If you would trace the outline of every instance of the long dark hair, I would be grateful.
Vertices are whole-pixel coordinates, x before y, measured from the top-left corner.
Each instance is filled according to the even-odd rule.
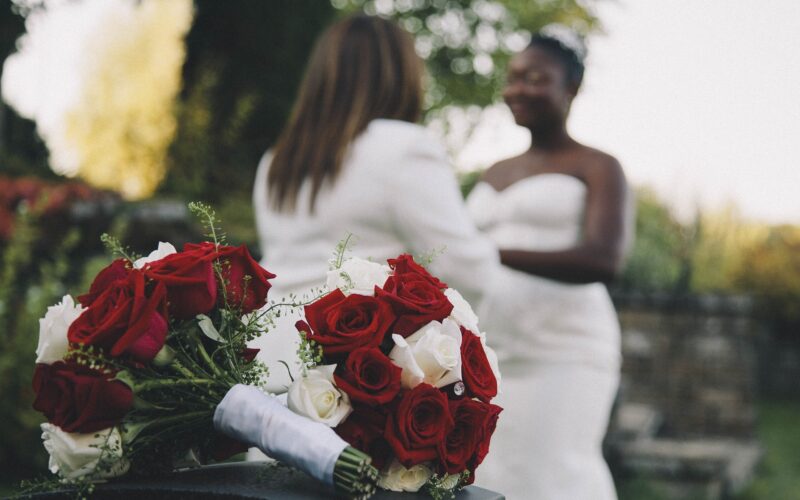
[[[377,17],[357,15],[340,21],[329,27],[317,40],[289,120],[275,146],[267,181],[272,207],[279,211],[295,210],[299,191],[305,180],[310,178],[312,183],[310,210],[314,209],[315,200],[324,183],[334,181],[340,171],[349,146],[374,118],[384,118],[415,122],[420,118],[423,95],[422,86],[423,64],[415,52],[413,40],[409,34],[390,21]]]

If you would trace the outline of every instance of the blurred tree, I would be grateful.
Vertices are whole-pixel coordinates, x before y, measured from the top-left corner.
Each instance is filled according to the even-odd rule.
[[[31,174],[43,177],[57,177],[48,166],[48,153],[46,148],[36,132],[35,123],[21,117],[10,107],[4,101],[0,100],[0,172],[15,175]],[[19,6],[7,0],[0,3],[0,77],[2,79],[3,63],[8,56],[15,51],[18,37],[25,32],[25,22]]]
[[[723,210],[704,214],[697,218],[697,239],[692,254],[692,270],[691,289],[697,293],[735,291],[735,277],[743,263],[744,249],[756,245],[765,239],[769,231],[767,226],[748,223],[743,221],[735,205],[730,205]]]
[[[690,251],[692,240],[692,230],[676,220],[665,203],[659,199],[653,191],[648,189],[639,189],[636,194],[637,202],[637,209],[635,229],[635,240],[622,275],[615,286],[627,290],[668,292],[678,294],[688,292],[688,276],[691,272]]]
[[[445,144],[454,158],[469,140],[483,117],[482,109],[498,101],[505,81],[505,69],[511,55],[525,47],[531,33],[550,23],[561,23],[584,35],[599,29],[599,22],[590,7],[593,0],[331,0],[332,4],[344,14],[363,12],[392,18],[414,35],[418,53],[427,61],[428,75],[425,120]]]
[[[180,68],[184,58],[183,38],[192,20],[190,0],[155,2],[151,0],[128,6],[116,16],[109,16],[100,32],[93,34],[92,40],[104,40],[104,45],[98,49],[88,73],[79,104],[68,113],[65,119],[67,139],[79,156],[78,174],[93,185],[118,191],[128,198],[137,199],[151,195],[164,177],[167,150],[173,138],[176,124],[173,109],[173,102],[180,88]]]
[[[780,327],[776,331],[792,334],[800,342],[797,328],[800,324],[800,245],[800,228],[786,225],[769,228],[763,238],[753,241],[741,248],[736,265],[732,272],[732,283],[736,289],[756,294],[762,314]]]
[[[161,191],[189,198],[216,201],[236,195],[249,197],[255,166],[266,148],[274,142],[286,119],[311,46],[316,36],[335,16],[334,6],[342,14],[361,11],[392,17],[416,36],[418,52],[427,59],[430,73],[427,109],[437,111],[449,105],[488,105],[496,99],[504,78],[504,66],[511,53],[525,46],[527,33],[551,22],[565,22],[584,34],[597,27],[596,17],[578,0],[563,0],[552,2],[465,0],[334,0],[330,3],[320,0],[233,1],[195,0],[195,20],[187,39],[187,57],[183,70],[184,82],[179,104],[177,137],[172,146],[167,177]]]
[[[277,137],[287,117],[312,44],[317,35],[331,20],[334,12],[330,4],[322,0],[238,0],[223,2],[212,0],[195,0],[195,19],[186,40],[187,57],[183,67],[183,83],[177,111],[178,131],[169,153],[169,170],[161,192],[186,198],[216,201],[240,200],[243,210],[250,211],[249,201],[256,165],[261,156]]]
[[[438,110],[451,105],[475,105],[483,107],[496,101],[505,79],[505,68],[511,54],[524,48],[530,33],[548,24],[557,22],[567,25],[584,35],[598,28],[598,20],[584,1],[576,0],[537,1],[532,0],[332,0],[333,5],[345,13],[361,11],[393,18],[415,36],[418,53],[426,59],[430,77],[426,107],[430,110]]]

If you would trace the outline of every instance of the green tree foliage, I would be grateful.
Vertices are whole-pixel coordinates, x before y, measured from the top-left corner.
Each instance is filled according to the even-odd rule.
[[[216,0],[195,0],[195,19],[186,40],[187,55],[183,68],[183,84],[177,109],[178,131],[170,151],[168,175],[161,192],[179,195],[187,199],[218,201],[235,197],[248,200],[257,163],[262,154],[276,139],[287,117],[309,53],[316,36],[332,19],[334,11],[328,2],[320,0],[236,0],[223,2]],[[242,210],[249,210],[249,205],[242,204]]]
[[[690,262],[693,239],[693,228],[684,226],[676,220],[668,208],[656,195],[652,190],[641,189],[636,193],[637,209],[635,229],[635,240],[627,261],[626,267],[617,285],[623,289],[653,292],[688,293],[688,280],[691,270]]]
[[[765,236],[741,248],[735,270],[731,273],[733,285],[736,289],[754,293],[759,300],[762,314],[776,322],[783,328],[793,325],[792,333],[797,335],[797,328],[800,324],[800,249],[800,228],[786,225],[770,227]]]
[[[3,347],[0,351],[0,424],[3,430],[0,434],[0,483],[18,480],[45,471],[47,454],[41,445],[39,424],[45,419],[33,409],[32,377],[38,339],[38,320],[50,305],[57,303],[65,292],[65,282],[69,274],[79,272],[82,266],[67,257],[80,240],[76,230],[69,231],[63,239],[55,244],[45,257],[35,250],[48,238],[39,223],[42,205],[37,208],[23,205],[20,210],[14,235],[8,243],[0,247],[0,343]]]
[[[529,33],[553,22],[565,24],[584,34],[598,28],[598,20],[584,2],[577,0],[538,1],[529,0],[332,0],[333,5],[345,13],[363,11],[369,14],[378,14],[393,18],[415,36],[418,52],[426,59],[430,76],[427,109],[436,110],[452,105],[462,106],[469,105],[486,106],[496,101],[505,79],[505,68],[510,55],[524,47]]]
[[[36,175],[40,177],[57,177],[48,166],[48,153],[44,144],[36,132],[35,123],[21,117],[9,106],[0,99],[0,172],[15,175]],[[25,32],[24,18],[17,6],[9,0],[0,3],[0,78],[2,78],[3,62],[16,48],[17,39]]]
[[[279,0],[267,2],[259,0],[239,0],[224,2],[213,0],[195,0],[195,19],[187,39],[187,57],[183,70],[183,86],[178,105],[178,132],[170,151],[169,170],[162,191],[187,198],[219,201],[224,197],[248,197],[257,160],[277,137],[286,120],[311,47],[318,33],[334,19],[338,7],[340,15],[360,11],[391,16],[417,37],[419,51],[427,58],[430,76],[427,108],[435,111],[449,105],[488,105],[496,99],[503,82],[504,67],[511,53],[524,45],[526,33],[550,22],[564,22],[584,33],[597,27],[597,19],[577,0],[564,0],[553,2],[462,0],[396,0],[388,2],[353,0]]]

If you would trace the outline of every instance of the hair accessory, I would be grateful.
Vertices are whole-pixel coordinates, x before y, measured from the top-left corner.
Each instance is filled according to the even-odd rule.
[[[552,39],[559,43],[565,49],[575,54],[578,60],[583,63],[587,55],[587,48],[582,37],[577,32],[563,24],[557,23],[553,23],[543,27],[537,34],[542,37]]]

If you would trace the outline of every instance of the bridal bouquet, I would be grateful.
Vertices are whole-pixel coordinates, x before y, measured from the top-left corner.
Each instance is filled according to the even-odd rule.
[[[389,266],[356,258],[344,260],[340,256],[327,276],[328,293],[304,308],[305,319],[295,325],[303,338],[304,372],[288,389],[288,408],[331,427],[349,444],[368,453],[380,471],[378,486],[393,491],[417,491],[424,486],[434,498],[449,496],[474,480],[474,472],[489,451],[489,444],[502,408],[491,403],[500,382],[497,359],[479,329],[477,316],[458,292],[430,274],[408,254],[387,261]]]
[[[42,424],[44,445],[50,455],[50,470],[66,482],[88,484],[94,480],[132,473],[166,472],[185,456],[221,460],[254,445],[355,497],[367,497],[374,491],[375,469],[369,466],[369,457],[351,448],[328,427],[295,414],[259,388],[267,375],[264,365],[254,359],[257,352],[246,345],[263,331],[270,280],[276,277],[254,261],[245,247],[226,246],[217,234],[212,210],[200,204],[190,204],[190,208],[206,219],[212,241],[186,245],[181,252],[165,243],[147,257],[128,256],[118,243],[106,239],[122,256],[97,275],[88,292],[76,300],[67,295],[41,319],[34,380],[35,407],[49,422]]]

